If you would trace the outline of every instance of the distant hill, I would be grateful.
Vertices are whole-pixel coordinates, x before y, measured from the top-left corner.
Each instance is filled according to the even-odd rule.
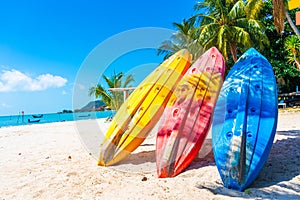
[[[90,102],[86,105],[80,109],[75,110],[75,112],[83,112],[98,111],[104,110],[105,106],[106,106],[104,102],[99,100],[95,100],[97,101],[92,101]]]

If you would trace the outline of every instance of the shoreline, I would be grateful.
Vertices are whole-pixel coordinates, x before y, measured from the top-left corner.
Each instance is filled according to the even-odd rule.
[[[12,125],[6,126],[2,126],[2,128],[9,127],[14,127],[29,126],[41,125],[45,125],[59,123],[67,123],[71,122],[76,123],[76,121],[83,121],[92,120],[96,120],[107,119],[105,118],[96,118],[86,119],[82,118],[84,119],[81,119],[77,120],[79,119],[74,120],[64,121],[46,122],[40,123],[41,122],[34,123],[30,123],[32,124],[28,123],[19,125]]]
[[[115,166],[109,167],[103,167],[97,166],[97,155],[92,154],[83,142],[82,135],[78,133],[76,121],[50,123],[8,127],[0,129],[0,198],[5,199],[138,199],[244,199],[300,199],[300,112],[279,112],[277,131],[269,158],[259,176],[246,192],[240,192],[224,188],[215,165],[209,141],[207,145],[208,153],[195,159],[184,172],[173,178],[159,179],[156,174],[155,159],[155,133],[150,134],[141,146],[125,160]],[[109,124],[104,122],[105,118],[95,120],[102,132]],[[79,124],[84,126],[94,120],[79,120]],[[99,129],[94,132],[99,133]]]
[[[6,116],[0,116],[0,128],[6,127],[21,126],[29,125],[42,124],[54,123],[58,122],[62,122],[77,121],[82,120],[97,119],[106,118],[112,115],[110,111],[101,111],[97,112],[87,112],[69,113],[65,113],[61,114],[57,113],[51,113],[43,114],[42,113],[43,117],[37,118],[33,118],[32,115],[27,114],[23,116],[22,115]],[[34,122],[36,120],[41,120],[37,122]],[[32,122],[29,122],[29,120],[32,121]]]
[[[83,119],[66,120],[51,122],[45,122],[39,123],[41,122],[33,123],[26,123],[18,125],[12,125],[4,126],[0,126],[0,129],[3,128],[17,127],[17,126],[21,127],[26,126],[31,126],[38,125],[42,124],[42,125],[46,124],[59,123],[73,122],[85,120],[96,120],[105,119],[108,117],[102,117],[100,118],[95,118],[87,119],[81,118]],[[284,109],[280,108],[282,109],[278,109],[278,115],[281,114],[297,113],[300,112],[300,108],[288,108]],[[8,115],[6,116],[0,116],[1,117],[6,117],[15,116],[19,116],[17,115]],[[58,114],[60,113],[48,113],[44,115],[49,115]],[[64,114],[75,114],[73,113],[61,113]],[[27,116],[32,114],[26,114]],[[91,112],[86,112],[89,113]],[[79,111],[78,113],[80,113]]]

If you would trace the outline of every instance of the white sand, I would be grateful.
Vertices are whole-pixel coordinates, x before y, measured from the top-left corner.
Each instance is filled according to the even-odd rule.
[[[125,161],[114,167],[98,167],[94,151],[97,138],[91,138],[88,150],[81,141],[83,133],[78,134],[78,122],[67,122],[14,127],[0,128],[0,199],[7,199],[111,199],[246,199],[300,199],[300,113],[280,113],[276,137],[270,156],[265,166],[253,185],[249,188],[250,194],[227,189],[223,186],[215,165],[212,152],[202,154],[203,159],[197,158],[186,171],[174,178],[164,179],[158,179],[156,175],[155,162],[155,134],[150,135],[139,149]],[[86,130],[96,133],[107,128],[108,124],[102,120],[98,120],[99,127],[96,126]],[[209,142],[205,149],[210,150]],[[92,119],[86,122],[91,123]]]

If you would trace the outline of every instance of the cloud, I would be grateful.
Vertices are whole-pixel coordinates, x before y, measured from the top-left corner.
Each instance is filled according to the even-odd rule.
[[[1,103],[1,105],[0,103],[1,107],[6,108],[11,108],[12,106],[5,103]]]
[[[65,85],[67,81],[68,80],[60,76],[56,76],[49,74],[43,74],[36,77],[31,77],[17,70],[13,69],[11,70],[3,70],[0,74],[0,92],[21,91],[41,91],[45,90],[49,88],[57,88],[61,87]]]

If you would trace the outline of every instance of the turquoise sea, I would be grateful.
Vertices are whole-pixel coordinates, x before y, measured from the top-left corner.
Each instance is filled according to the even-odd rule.
[[[41,114],[37,114],[38,118],[34,118],[34,114],[23,115],[21,114],[17,115],[5,116],[0,116],[0,127],[13,126],[32,124],[36,124],[47,123],[56,122],[67,121],[84,120],[88,119],[105,118],[110,117],[114,115],[114,111],[99,111],[97,112],[90,112],[70,113],[57,113]]]

